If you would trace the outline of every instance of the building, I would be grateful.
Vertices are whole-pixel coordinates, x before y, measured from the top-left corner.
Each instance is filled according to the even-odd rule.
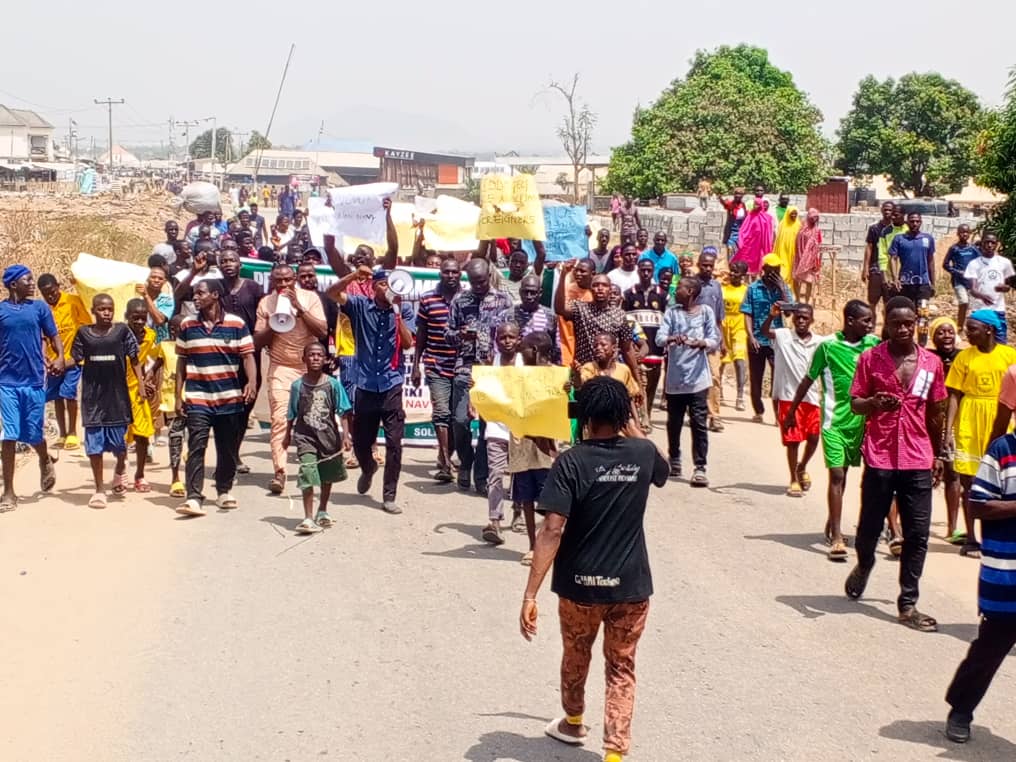
[[[369,153],[355,152],[319,151],[312,149],[266,149],[262,151],[254,151],[223,169],[220,163],[216,162],[215,173],[220,177],[224,175],[227,182],[252,183],[256,163],[258,183],[273,185],[288,184],[294,176],[300,183],[317,184],[323,179],[331,187],[362,184],[377,181],[380,161]],[[211,163],[209,158],[193,159],[193,171],[199,175],[210,175]]]
[[[504,156],[497,156],[495,160],[498,165],[507,165],[511,167],[511,174],[525,173],[534,174],[539,194],[544,197],[572,197],[574,190],[574,170],[570,159],[566,155],[554,156],[522,156],[509,154]],[[587,156],[586,167],[579,172],[579,197],[583,200],[587,195],[590,184],[594,184],[593,194],[595,194],[595,184],[601,181],[606,175],[610,160],[609,156],[591,154]]]
[[[112,152],[112,162],[110,160],[111,154],[108,150],[98,158],[97,162],[105,167],[138,169],[142,167],[142,162],[132,153],[118,144],[114,144]]]
[[[374,146],[373,154],[380,162],[378,180],[388,182],[396,182],[404,191],[422,193],[429,190],[441,192],[464,190],[472,175],[475,158],[461,155],[427,153],[410,150]]]
[[[37,161],[50,162],[54,161],[53,140],[54,126],[33,111],[22,109],[13,109],[0,104],[0,159],[8,161]]]

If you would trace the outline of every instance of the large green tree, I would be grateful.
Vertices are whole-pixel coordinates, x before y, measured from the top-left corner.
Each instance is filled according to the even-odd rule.
[[[978,159],[977,182],[999,193],[1007,194],[1007,200],[991,209],[988,215],[987,226],[998,235],[1004,253],[1011,259],[1016,258],[1016,68],[1011,72],[1005,102],[1001,108],[986,115],[984,128],[978,138],[975,149]]]
[[[652,106],[635,110],[631,140],[614,150],[603,190],[645,198],[655,197],[665,192],[693,190],[701,177],[711,178],[719,191],[733,186],[760,183],[773,190],[802,192],[825,176],[827,145],[819,130],[822,114],[795,85],[791,74],[771,65],[766,50],[742,44],[735,47],[723,46],[712,52],[697,51],[685,79],[676,79]]]
[[[218,161],[223,164],[237,159],[238,154],[233,142],[232,133],[226,128],[220,127],[216,129],[215,154]],[[211,157],[212,130],[210,129],[197,136],[190,145],[189,152],[191,159],[199,159]]]
[[[947,79],[936,73],[910,73],[895,81],[891,78],[881,82],[869,75],[860,82],[851,109],[840,123],[836,165],[844,173],[854,175],[888,175],[892,190],[908,195],[930,196],[959,191],[975,171],[975,140],[983,124],[984,114],[976,96],[956,81]]]

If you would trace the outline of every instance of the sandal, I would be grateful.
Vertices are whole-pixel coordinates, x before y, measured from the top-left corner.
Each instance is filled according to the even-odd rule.
[[[17,502],[16,499],[4,499],[0,504],[0,513],[10,512],[16,510],[17,506]]]
[[[846,579],[844,588],[847,596],[855,600],[861,597],[866,587],[871,570],[865,570],[857,564]]]
[[[492,523],[489,523],[482,531],[482,539],[486,542],[492,545],[497,546],[504,544],[505,540],[502,535],[500,529]]]
[[[799,468],[797,472],[798,477],[798,481],[801,487],[805,492],[809,491],[812,485],[812,480],[809,474],[804,470]]]
[[[450,483],[454,478],[450,469],[446,467],[445,468],[441,468],[434,474],[434,480],[440,483]]]
[[[373,454],[373,458],[375,462],[378,466],[383,466],[385,462],[385,458],[383,454],[379,451]]]
[[[63,444],[63,449],[66,451],[72,451],[76,450],[80,448],[80,441],[78,437],[74,435],[68,435],[65,440]]]
[[[88,507],[94,509],[105,509],[107,506],[107,499],[105,493],[95,493],[88,502]]]
[[[921,632],[938,632],[937,621],[933,618],[920,612],[915,607],[911,607],[899,613],[898,621],[908,627]]]
[[[888,542],[889,551],[894,558],[899,558],[902,553],[904,542],[903,537],[894,537]]]
[[[40,487],[42,492],[46,493],[51,491],[55,485],[56,481],[56,475],[54,465],[57,459],[50,455],[47,458],[47,463],[40,468]]]
[[[126,472],[121,473],[114,473],[114,477],[112,485],[112,491],[114,496],[121,497],[125,495],[127,491],[128,478]]]
[[[566,723],[566,718],[561,717],[551,721],[545,728],[545,734],[550,737],[561,742],[569,745],[578,746],[585,744],[589,728],[584,725],[579,726],[581,735],[577,736],[570,735],[565,733],[560,729],[562,725]]]
[[[786,491],[786,496],[798,498],[803,497],[804,493],[801,484],[795,481],[796,482],[792,482]]]
[[[830,561],[839,562],[845,562],[848,557],[848,553],[846,545],[844,541],[841,539],[832,544],[830,549],[828,552],[828,557]]]
[[[965,557],[977,559],[981,558],[981,548],[980,543],[973,541],[969,541],[964,543],[960,550],[960,555]]]
[[[184,485],[181,481],[176,481],[171,485],[170,492],[170,496],[177,497],[186,497],[186,490]]]
[[[135,479],[133,486],[135,492],[142,493],[147,493],[151,492],[151,486],[144,478]]]
[[[316,524],[312,519],[304,519],[295,529],[296,533],[307,535],[317,533],[322,531],[321,527]]]
[[[533,551],[529,550],[531,551],[526,552],[520,560],[520,564],[524,566],[531,566],[533,559]]]
[[[522,511],[515,511],[512,518],[511,527],[512,532],[519,533],[526,533],[526,529],[525,518]]]
[[[281,494],[284,490],[285,473],[280,471],[275,474],[269,485],[269,493],[277,495]]]
[[[350,455],[345,461],[345,465],[347,469],[355,469],[359,468],[359,463],[355,455]]]
[[[965,531],[959,530],[957,529],[945,538],[948,543],[952,545],[965,545],[967,536]]]

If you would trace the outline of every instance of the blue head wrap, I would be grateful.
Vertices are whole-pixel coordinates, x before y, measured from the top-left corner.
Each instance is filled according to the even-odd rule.
[[[979,309],[970,314],[969,318],[985,324],[993,329],[995,333],[997,341],[1003,341],[1005,334],[1005,325],[1001,316],[998,312],[990,309]]]
[[[389,277],[390,271],[383,269],[379,269],[374,271],[372,275],[372,281],[376,283],[380,281],[387,281]]]
[[[9,265],[4,271],[3,276],[3,283],[4,287],[9,288],[18,280],[32,272],[27,266],[20,264]]]

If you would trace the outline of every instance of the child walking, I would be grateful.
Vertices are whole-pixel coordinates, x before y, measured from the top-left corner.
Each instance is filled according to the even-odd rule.
[[[138,361],[138,345],[135,335],[125,323],[113,323],[114,305],[112,298],[105,294],[97,294],[92,301],[94,324],[81,327],[76,334],[72,347],[72,358],[76,364],[82,365],[81,411],[85,437],[85,450],[90,462],[96,491],[88,504],[91,508],[102,509],[107,506],[103,475],[103,453],[112,452],[116,458],[112,491],[115,496],[122,497],[126,491],[126,432],[133,419],[127,376],[132,376],[138,388],[144,388],[144,376]]]
[[[725,316],[722,323],[722,340],[726,351],[721,359],[720,373],[721,387],[725,368],[729,365],[733,365],[736,387],[735,410],[745,411],[744,392],[747,375],[747,356],[748,338],[743,316],[739,311],[747,290],[746,278],[747,274],[747,263],[741,259],[731,264],[727,283],[722,286]]]
[[[177,415],[175,403],[177,356],[175,344],[183,315],[176,315],[169,322],[169,338],[155,345],[151,355],[155,361],[148,376],[150,388],[159,389],[160,401],[159,411],[165,418],[168,432],[171,479],[170,495],[174,497],[186,497],[186,489],[180,478],[180,466],[182,458],[183,443],[186,431],[186,417]],[[161,382],[155,383],[161,374]]]
[[[512,436],[509,443],[508,471],[512,476],[512,500],[520,506],[524,518],[530,547],[519,562],[527,566],[532,564],[536,533],[535,518],[536,506],[551,467],[557,455],[557,443],[551,439],[544,437],[529,437],[517,438]],[[521,341],[521,350],[524,366],[551,366],[552,339],[547,332],[532,332]]]
[[[283,444],[284,449],[296,444],[299,463],[297,486],[301,490],[305,517],[295,530],[301,534],[312,534],[332,526],[334,522],[326,510],[333,483],[344,481],[347,477],[337,419],[348,411],[351,406],[340,381],[324,372],[326,357],[325,349],[318,341],[304,346],[303,357],[307,372],[291,385],[287,428]],[[316,516],[314,512],[314,487],[320,488],[320,497]]]
[[[593,349],[594,361],[581,365],[574,361],[572,368],[572,381],[576,390],[593,378],[603,376],[614,378],[624,384],[632,400],[632,410],[633,418],[638,419],[638,414],[641,408],[637,404],[637,400],[642,394],[642,388],[632,375],[627,365],[618,362],[618,344],[615,336],[608,333],[601,333],[594,338]]]
[[[139,384],[136,375],[127,371],[126,378],[132,411],[133,421],[128,429],[127,436],[128,443],[133,442],[135,447],[136,465],[133,484],[135,492],[146,493],[151,492],[151,487],[145,478],[145,466],[148,455],[149,441],[154,435],[154,423],[149,398],[154,399],[155,391]],[[152,351],[156,344],[156,332],[147,325],[148,313],[146,303],[141,299],[131,299],[126,305],[125,318],[138,346],[137,362],[140,368],[145,368]]]
[[[501,423],[487,420],[485,430],[486,449],[488,458],[488,523],[481,532],[484,541],[496,546],[505,543],[501,530],[501,523],[504,519],[503,510],[503,503],[505,495],[504,478],[508,472],[509,458],[509,441],[511,436],[507,427]],[[498,366],[522,365],[522,354],[518,351],[520,339],[520,329],[513,321],[498,326],[495,335],[496,352],[491,365]]]

